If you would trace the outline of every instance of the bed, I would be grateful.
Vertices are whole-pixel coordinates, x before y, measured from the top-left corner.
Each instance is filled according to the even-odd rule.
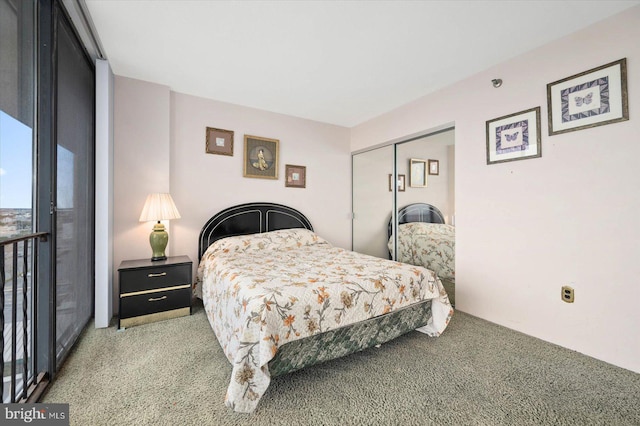
[[[198,281],[207,317],[222,348],[233,368],[224,403],[237,412],[253,412],[268,386],[271,378],[368,348],[386,342],[415,329],[432,336],[438,336],[444,331],[453,313],[447,294],[435,273],[424,268],[369,256],[334,247],[315,233],[308,219],[299,211],[283,205],[271,203],[249,203],[225,209],[211,218],[200,231]]]
[[[455,228],[445,223],[444,217],[440,211],[432,205],[424,203],[413,203],[398,210],[398,240],[397,261],[421,266],[434,271],[442,281],[452,304],[455,304]],[[392,218],[388,224],[388,245],[390,254],[393,248]]]

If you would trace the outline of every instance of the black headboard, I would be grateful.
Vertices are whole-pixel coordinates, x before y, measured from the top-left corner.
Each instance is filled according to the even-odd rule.
[[[440,210],[430,204],[422,203],[415,203],[402,207],[398,212],[398,225],[413,222],[422,222],[440,224],[444,224],[445,222],[444,217]],[[388,238],[392,235],[393,222],[392,224],[393,217],[390,217],[388,225]]]
[[[251,234],[293,228],[305,228],[313,231],[311,223],[304,215],[297,210],[284,205],[265,202],[253,202],[230,207],[217,213],[207,221],[200,232],[199,239],[198,258],[200,259],[209,246],[214,242],[219,239],[231,236]]]

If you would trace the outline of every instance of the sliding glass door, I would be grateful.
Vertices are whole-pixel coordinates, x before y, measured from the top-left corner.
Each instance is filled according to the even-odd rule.
[[[55,106],[56,111],[55,132],[56,141],[55,164],[56,198],[55,203],[56,255],[56,364],[59,365],[92,315],[94,279],[94,248],[94,194],[94,69],[73,31],[72,27],[60,7],[54,7],[55,40],[57,56],[55,60],[56,89]]]
[[[0,328],[3,332],[0,344],[2,359],[0,366],[0,393],[3,402],[14,402],[37,398],[91,317],[93,308],[94,198],[94,69],[58,0],[0,0]]]
[[[34,282],[33,251],[38,239],[33,237],[34,227],[34,137],[35,133],[34,118],[34,52],[35,18],[33,2],[20,0],[0,0],[0,283],[0,328],[2,332],[0,339],[1,372],[0,394],[3,403],[16,401],[22,398],[35,376],[33,359],[34,341],[33,337],[34,315]]]

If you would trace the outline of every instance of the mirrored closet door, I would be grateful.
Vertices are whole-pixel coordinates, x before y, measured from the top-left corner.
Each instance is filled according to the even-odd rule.
[[[353,208],[352,243],[354,251],[382,258],[389,258],[389,252],[387,230],[387,226],[393,206],[393,195],[392,180],[394,164],[394,146],[391,145],[360,153],[352,157],[353,183]]]
[[[447,289],[451,300],[455,301],[455,196],[454,192],[455,170],[455,136],[453,128],[443,131],[359,153],[353,154],[353,250],[359,252],[383,258],[390,258],[403,262],[426,267],[436,272]]]

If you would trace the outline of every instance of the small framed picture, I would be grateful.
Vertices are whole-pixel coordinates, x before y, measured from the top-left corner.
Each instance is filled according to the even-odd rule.
[[[486,136],[487,164],[492,164],[510,161],[541,157],[540,107],[536,107],[531,109],[504,116],[486,122]]]
[[[398,177],[398,181],[397,190],[400,192],[404,192],[406,188],[406,178],[404,174],[399,174]],[[393,191],[393,175],[389,173],[389,191]]]
[[[206,153],[233,156],[233,142],[234,132],[230,130],[219,129],[210,127],[206,127]]]
[[[428,160],[428,174],[431,175],[439,175],[439,160],[430,160],[432,159]]]
[[[410,187],[427,187],[427,161],[420,159],[410,159]]]
[[[547,84],[548,118],[549,136],[577,130],[629,120],[627,85],[626,57],[620,60]]]
[[[244,135],[244,142],[245,147],[244,156],[243,176],[254,178],[278,179],[278,162],[279,140],[249,135]]]
[[[306,166],[292,165],[285,165],[285,177],[286,175],[285,185],[286,187],[299,188],[306,188]]]

